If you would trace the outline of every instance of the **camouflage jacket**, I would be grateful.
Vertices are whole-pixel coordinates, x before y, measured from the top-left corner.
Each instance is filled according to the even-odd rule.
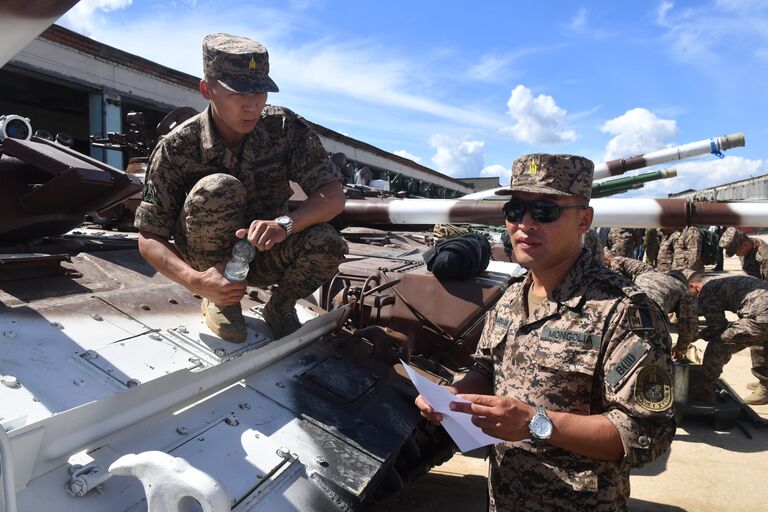
[[[492,510],[561,511],[603,511],[628,510],[629,471],[655,459],[669,448],[675,429],[672,407],[670,341],[666,319],[659,308],[625,278],[595,264],[587,252],[583,253],[559,287],[530,315],[525,314],[531,275],[511,286],[487,317],[483,333],[474,356],[474,371],[482,373],[493,382],[495,395],[514,397],[524,402],[551,410],[583,415],[602,414],[616,426],[624,447],[624,458],[618,463],[596,460],[544,443],[538,444],[528,441],[500,443],[494,447],[489,480]]]
[[[753,249],[746,255],[740,258],[743,271],[748,275],[756,277],[764,280],[768,279],[768,243],[758,238],[750,237],[750,239],[753,243]]]
[[[633,230],[628,228],[614,228],[609,229],[608,236],[608,246],[612,253],[617,256],[631,257],[636,246],[636,242]]]
[[[654,272],[657,270],[652,266],[637,259],[618,256],[613,256],[611,260],[610,268],[631,280],[635,280],[635,278],[641,274],[649,272]]]
[[[672,269],[672,265],[674,254],[674,248],[676,240],[680,237],[680,231],[676,231],[668,235],[663,235],[662,239],[660,243],[659,250],[657,257],[657,270],[662,271],[668,271]]]
[[[261,119],[237,149],[230,149],[220,140],[214,128],[209,107],[203,112],[185,122],[159,141],[151,154],[145,183],[143,199],[136,212],[135,226],[140,230],[150,232],[168,238],[174,233],[177,220],[187,194],[200,179],[215,173],[225,173],[238,178],[245,187],[247,195],[247,220],[272,219],[287,213],[287,202],[293,193],[289,181],[297,182],[306,194],[310,195],[325,184],[344,179],[323,148],[317,136],[300,117],[286,108],[267,105],[261,115]]]
[[[704,241],[704,236],[700,228],[696,226],[688,226],[683,230],[681,234],[674,242],[674,250],[672,268],[677,269],[691,269],[699,271],[703,271],[704,267],[702,259],[702,253]]]
[[[736,313],[739,318],[748,318],[760,323],[768,323],[768,283],[752,276],[729,276],[727,277],[710,279],[703,284],[697,300],[699,314],[706,318],[707,326],[700,334],[701,338],[707,340],[717,339],[729,325],[724,312],[729,311]]]

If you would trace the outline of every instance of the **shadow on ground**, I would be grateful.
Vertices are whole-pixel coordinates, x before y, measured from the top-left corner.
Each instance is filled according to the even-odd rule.
[[[365,510],[369,512],[387,512],[391,511],[404,512],[420,512],[436,510],[460,510],[464,512],[483,512],[488,510],[487,497],[487,480],[484,476],[431,472],[414,482],[407,484],[400,493],[378,502]]]

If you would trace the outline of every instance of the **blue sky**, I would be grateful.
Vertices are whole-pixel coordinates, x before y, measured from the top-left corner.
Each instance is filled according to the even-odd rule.
[[[508,181],[509,167],[516,156],[532,152],[573,153],[603,161],[740,131],[746,134],[747,147],[730,150],[723,161],[710,155],[675,165],[680,176],[651,184],[626,196],[653,197],[690,188],[701,188],[768,173],[765,139],[768,135],[768,2],[761,0],[640,1],[628,2],[528,1],[463,2],[457,0],[323,1],[83,0],[58,22],[93,39],[200,77],[201,73],[200,43],[207,33],[226,32],[247,36],[262,42],[270,51],[271,75],[282,91],[269,97],[270,103],[285,105],[315,122],[456,177],[492,175]]]

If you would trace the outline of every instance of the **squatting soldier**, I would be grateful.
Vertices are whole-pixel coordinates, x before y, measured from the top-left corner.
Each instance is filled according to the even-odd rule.
[[[627,279],[597,264],[580,241],[592,222],[593,210],[588,205],[594,166],[590,160],[579,156],[534,154],[518,158],[513,165],[511,186],[500,193],[512,196],[503,209],[517,262],[530,270],[527,276],[512,284],[488,315],[472,369],[448,389],[470,402],[452,402],[452,410],[471,414],[473,423],[490,435],[507,440],[492,447],[489,482],[491,510],[615,511],[628,509],[630,469],[652,461],[669,448],[675,428],[672,404],[669,340],[666,319],[661,310]],[[416,403],[424,417],[436,423],[443,417],[419,396]]]
[[[600,266],[604,266],[604,261],[603,256],[604,250],[603,245],[598,233],[594,228],[590,228],[583,236],[583,246],[589,251],[593,258]]]
[[[731,276],[704,281],[704,274],[695,272],[689,279],[689,292],[698,299],[699,313],[706,317],[707,327],[699,333],[699,337],[708,341],[702,363],[702,386],[692,390],[691,398],[710,403],[714,401],[714,387],[724,367],[733,354],[747,347],[757,346],[765,348],[768,344],[768,283],[752,276]],[[738,320],[729,323],[725,315],[726,310],[738,314]],[[676,347],[675,357],[679,357],[683,347]]]
[[[672,270],[672,264],[674,256],[674,248],[676,240],[680,235],[680,231],[667,228],[662,228],[662,237],[657,258],[657,270],[664,272]]]
[[[612,253],[617,256],[628,257],[633,257],[636,245],[635,242],[635,236],[633,230],[628,228],[621,228],[615,227],[610,229],[608,235],[608,246]]]
[[[140,252],[159,272],[203,297],[201,308],[209,328],[225,340],[243,342],[247,333],[240,302],[248,284],[256,286],[278,285],[262,314],[277,338],[290,334],[300,326],[294,307],[297,299],[306,296],[335,274],[347,246],[328,222],[343,210],[342,176],[330,160],[318,138],[301,118],[286,108],[266,105],[268,92],[279,91],[269,75],[268,51],[260,44],[247,38],[217,33],[203,38],[204,79],[199,82],[200,93],[211,103],[205,111],[180,125],[158,143],[150,158],[143,199],[136,213]],[[257,250],[246,281],[230,282],[222,273],[237,237],[246,237]],[[298,183],[309,198],[298,209],[289,213],[286,204],[292,193],[289,180]]]
[[[696,226],[687,226],[675,241],[672,268],[680,270],[687,269],[698,271],[704,271],[704,266],[702,256],[702,252],[704,241],[704,236],[700,229]]]
[[[645,250],[645,261],[654,267],[657,267],[657,256],[658,258],[660,240],[658,231],[654,228],[648,228],[645,232],[644,244]]]
[[[758,238],[749,237],[734,227],[729,227],[720,238],[719,246],[725,250],[727,256],[731,257],[735,254],[740,258],[743,271],[748,275],[764,280],[768,280],[768,243]],[[753,391],[750,395],[744,398],[745,402],[754,405],[762,405],[768,403],[768,347],[760,346],[752,346],[750,350],[752,365],[752,373],[759,381],[755,383],[750,383],[746,386]]]
[[[606,265],[611,269],[634,281],[635,285],[640,289],[667,314],[675,313],[677,320],[677,347],[687,348],[698,336],[698,313],[694,298],[689,294],[685,275],[680,270],[674,270],[667,273],[659,272],[648,264],[631,258],[611,257],[609,262],[606,258]]]

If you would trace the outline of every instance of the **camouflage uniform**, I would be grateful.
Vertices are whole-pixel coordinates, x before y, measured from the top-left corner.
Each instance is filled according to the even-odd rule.
[[[645,252],[645,261],[654,267],[657,267],[657,259],[659,251],[660,240],[658,231],[654,228],[648,228],[645,232],[644,242]]]
[[[610,229],[608,235],[608,246],[612,253],[616,256],[631,258],[634,254],[635,245],[635,239],[634,230],[627,228],[619,228],[615,227]]]
[[[672,264],[672,269],[690,269],[698,271],[704,271],[704,265],[702,259],[702,253],[704,238],[700,228],[696,226],[688,226],[683,230],[681,234],[675,241],[674,254]]]
[[[748,237],[740,231],[733,227],[729,227],[720,238],[719,244],[729,257],[734,255],[741,243],[747,239],[751,241],[753,246],[749,253],[740,258],[743,271],[748,275],[764,280],[768,280],[768,244],[763,240],[753,237]],[[768,387],[768,346],[752,346],[750,350],[752,365],[752,373],[763,385]]]
[[[583,245],[590,253],[595,261],[601,266],[605,266],[605,261],[603,255],[603,244],[597,232],[594,228],[590,228],[583,236]]]
[[[609,267],[614,271],[619,273],[632,280],[641,274],[649,272],[655,272],[655,269],[650,265],[639,260],[632,258],[617,256],[613,256]]]
[[[629,493],[629,470],[653,460],[669,448],[676,427],[672,410],[670,344],[666,320],[660,310],[626,279],[596,264],[587,251],[583,252],[560,286],[526,318],[527,293],[532,277],[513,284],[487,316],[484,330],[475,355],[474,371],[481,372],[494,383],[494,395],[514,397],[529,404],[542,406],[550,410],[586,415],[603,414],[616,426],[624,446],[624,459],[618,463],[595,460],[548,444],[523,441],[497,444],[492,451],[490,478],[491,510],[562,511],[604,511],[627,510]]]
[[[658,271],[665,272],[672,270],[672,265],[674,254],[674,249],[676,241],[680,235],[680,231],[675,231],[668,235],[664,234],[662,237],[659,248],[656,267]]]
[[[668,314],[675,313],[678,321],[676,325],[678,337],[676,344],[679,350],[683,350],[698,338],[698,314],[695,300],[688,292],[685,276],[675,277],[671,274],[678,271],[673,271],[668,274],[656,271],[652,266],[634,259],[629,258],[613,257],[611,263],[611,269],[634,281],[635,285],[660,307],[662,311]]]
[[[173,238],[182,258],[196,270],[203,271],[230,257],[236,229],[247,227],[253,219],[270,220],[288,213],[287,202],[292,194],[289,180],[297,182],[308,196],[326,184],[342,180],[341,175],[331,163],[318,138],[298,115],[282,107],[266,106],[255,128],[236,150],[228,148],[216,135],[209,108],[179,126],[157,144],[150,158],[142,204],[137,208],[135,225],[139,230],[153,233],[167,239]],[[335,274],[347,246],[329,224],[318,224],[291,236],[271,250],[257,253],[250,266],[248,284],[259,286],[279,284],[273,300],[290,302],[307,295]]]
[[[708,341],[702,364],[702,371],[704,382],[714,384],[733,354],[749,346],[758,346],[764,348],[768,345],[768,283],[751,276],[731,276],[709,280],[704,283],[698,296],[699,313],[706,317],[707,327],[700,332],[700,337]],[[725,310],[738,314],[738,320],[729,323],[725,316]]]

